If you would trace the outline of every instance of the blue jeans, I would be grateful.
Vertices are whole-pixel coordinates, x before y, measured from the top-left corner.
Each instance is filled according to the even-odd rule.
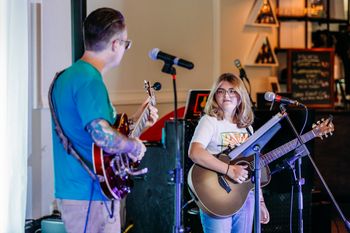
[[[216,218],[211,216],[200,210],[200,215],[203,229],[204,233],[252,233],[253,220],[254,212],[254,192],[251,191],[248,195],[247,199],[241,209],[234,215],[230,217],[226,218]]]

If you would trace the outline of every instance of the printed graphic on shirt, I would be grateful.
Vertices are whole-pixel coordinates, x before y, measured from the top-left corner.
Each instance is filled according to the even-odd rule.
[[[226,132],[222,133],[221,134],[222,145],[223,147],[227,147],[229,146],[232,148],[234,148],[240,145],[244,142],[246,141],[249,136],[248,133],[227,132]]]

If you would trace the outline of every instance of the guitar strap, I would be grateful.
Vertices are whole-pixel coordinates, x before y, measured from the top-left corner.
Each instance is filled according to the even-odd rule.
[[[249,136],[253,135],[252,134],[251,129],[250,131],[249,127],[246,127],[247,133],[248,131]]]
[[[55,83],[57,79],[64,71],[65,70],[63,70],[55,74],[54,79],[51,84],[49,89],[49,93],[48,97],[50,110],[52,117],[54,123],[55,131],[60,140],[60,141],[63,145],[64,148],[67,152],[69,154],[76,158],[78,161],[88,173],[91,177],[94,180],[98,180],[97,176],[91,169],[84,161],[77,151],[75,149],[68,137],[65,134],[61,126],[58,118],[56,114],[55,107],[53,101],[52,94],[54,86]]]

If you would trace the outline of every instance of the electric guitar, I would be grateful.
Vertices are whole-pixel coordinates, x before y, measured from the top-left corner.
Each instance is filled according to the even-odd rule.
[[[189,170],[187,179],[190,192],[199,208],[210,215],[218,217],[229,217],[236,213],[243,205],[249,192],[254,188],[254,184],[252,181],[252,177],[254,174],[254,155],[243,157],[238,156],[237,158],[230,161],[230,158],[225,154],[220,154],[216,155],[220,160],[231,165],[248,165],[248,178],[241,184],[238,183],[226,176],[217,172],[205,168],[199,165],[195,164]],[[297,139],[295,139],[265,154],[260,156],[261,174],[261,187],[267,186],[271,179],[270,171],[267,165],[287,153],[297,148],[300,144]],[[302,141],[306,142],[316,137],[328,136],[328,132],[331,136],[334,130],[334,126],[332,122],[332,116],[326,120],[323,120],[316,125],[314,125],[312,130],[306,133],[301,136]]]
[[[131,176],[143,174],[147,172],[147,168],[140,170],[136,169],[140,165],[140,161],[135,162],[130,159],[127,154],[123,153],[119,154],[110,154],[104,151],[100,147],[93,143],[92,148],[93,168],[98,178],[104,195],[110,199],[122,199],[130,192],[134,182],[131,180]],[[144,109],[139,119],[134,125],[130,125],[126,114],[124,113],[117,116],[116,123],[112,126],[119,132],[131,138],[139,137],[149,117],[150,113],[148,107],[150,105],[155,106],[156,102],[155,99],[154,90],[159,90],[161,84],[150,86],[149,82],[145,80],[145,88],[150,98],[148,105]]]

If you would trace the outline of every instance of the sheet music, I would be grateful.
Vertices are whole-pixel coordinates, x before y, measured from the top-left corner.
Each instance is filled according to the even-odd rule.
[[[260,147],[264,146],[271,138],[281,127],[278,123],[286,116],[280,113],[278,113],[275,115],[267,122],[262,126],[251,136],[241,145],[236,148],[232,151],[230,152],[228,156],[232,159],[233,159],[240,155],[247,156],[251,155],[255,152],[252,152],[253,146],[259,143],[259,140],[261,140]]]

